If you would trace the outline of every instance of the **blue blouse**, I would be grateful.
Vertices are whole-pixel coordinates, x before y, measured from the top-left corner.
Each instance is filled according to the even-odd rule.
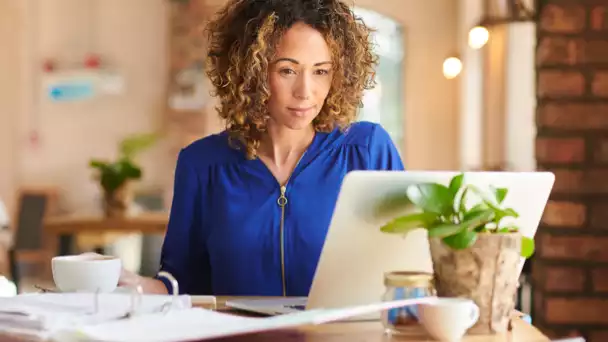
[[[160,269],[173,275],[178,282],[179,292],[195,295],[292,296],[307,296],[311,285],[343,178],[350,170],[403,170],[403,165],[398,152],[388,134],[380,125],[367,122],[356,122],[343,132],[337,129],[329,133],[316,133],[313,141],[294,170],[286,186],[282,187],[260,159],[247,160],[242,152],[229,147],[227,133],[223,132],[200,139],[180,151],[175,172],[174,194],[168,227],[162,250]],[[170,282],[159,277],[172,293]]]

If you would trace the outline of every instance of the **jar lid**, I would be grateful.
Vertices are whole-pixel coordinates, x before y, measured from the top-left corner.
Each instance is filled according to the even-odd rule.
[[[385,274],[384,281],[385,286],[400,287],[412,286],[419,287],[427,287],[432,285],[433,279],[433,274],[431,273],[420,272],[398,271],[390,272]]]

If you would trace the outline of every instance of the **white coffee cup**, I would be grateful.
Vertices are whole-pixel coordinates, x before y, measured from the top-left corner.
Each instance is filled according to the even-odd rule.
[[[52,260],[52,269],[53,277],[56,287],[62,292],[100,292],[104,293],[113,292],[117,287],[122,268],[122,264],[120,259],[112,256],[94,255],[85,255],[56,256]]]
[[[469,329],[476,323],[479,318],[479,307],[471,300],[463,298],[437,298],[437,301],[429,304],[422,304],[418,306],[418,317],[420,322],[430,336],[439,341],[452,342],[460,341]]]

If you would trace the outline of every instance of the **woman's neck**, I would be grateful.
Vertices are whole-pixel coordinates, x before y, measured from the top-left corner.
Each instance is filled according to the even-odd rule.
[[[299,159],[304,152],[313,141],[315,134],[314,128],[310,126],[304,129],[298,130],[293,130],[286,127],[278,127],[270,124],[266,133],[262,138],[259,152],[262,154],[274,164],[279,167],[290,163],[295,159]]]

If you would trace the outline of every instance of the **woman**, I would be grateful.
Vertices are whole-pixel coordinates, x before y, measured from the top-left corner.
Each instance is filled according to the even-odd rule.
[[[168,228],[161,256],[161,271],[168,272],[178,281],[180,293],[225,295],[271,295],[306,296],[309,291],[343,177],[351,170],[402,170],[403,166],[398,153],[385,130],[379,125],[368,123],[353,123],[364,90],[373,87],[375,59],[369,39],[369,30],[353,14],[347,5],[338,0],[231,0],[208,25],[210,48],[207,70],[220,101],[218,112],[228,125],[226,131],[200,140],[181,150],[176,166],[174,195]],[[122,285],[142,284],[145,292],[158,293],[173,292],[171,282],[161,276],[151,279],[125,273],[121,280]]]

